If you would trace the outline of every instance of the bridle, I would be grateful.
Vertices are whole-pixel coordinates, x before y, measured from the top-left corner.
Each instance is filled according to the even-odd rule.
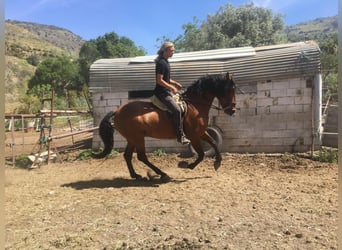
[[[211,107],[212,108],[220,111],[224,111],[224,112],[229,109],[235,110],[237,109],[236,107],[236,103],[231,103],[227,105],[228,106],[222,107],[222,108],[213,104]]]
[[[229,110],[234,110],[234,112],[237,108],[236,107],[236,103],[234,102],[235,100],[235,96],[234,96],[233,100],[234,101],[228,104],[228,105],[224,107],[223,106],[221,107],[217,106],[213,104],[212,104],[211,108],[218,110],[220,110],[221,112],[221,110],[225,112]],[[235,83],[234,85],[233,85],[235,89],[236,87]]]

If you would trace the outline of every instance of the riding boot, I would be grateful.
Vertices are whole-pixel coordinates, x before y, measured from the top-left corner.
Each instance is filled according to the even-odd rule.
[[[181,143],[182,145],[186,145],[190,143],[190,141],[186,136],[184,133],[183,131],[183,133],[181,132],[182,134],[179,136],[178,137],[177,141]]]
[[[190,141],[186,136],[183,130],[183,128],[182,119],[178,119],[180,118],[176,115],[174,115],[174,121],[177,131],[177,141],[181,143],[182,145],[186,145],[190,143]]]

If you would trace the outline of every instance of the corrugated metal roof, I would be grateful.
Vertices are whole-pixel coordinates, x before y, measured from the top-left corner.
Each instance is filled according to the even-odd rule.
[[[254,56],[256,53],[254,47],[242,47],[240,48],[219,49],[215,50],[209,50],[190,52],[177,53],[173,55],[173,57],[169,59],[169,63],[178,62],[193,61],[214,60],[223,59],[236,58],[248,56]],[[156,55],[152,56],[146,56],[136,57],[131,59],[130,63],[146,63],[150,62],[154,63]]]
[[[195,80],[204,75],[222,73],[228,71],[234,73],[234,77],[237,84],[264,80],[281,79],[304,76],[312,76],[320,72],[320,51],[318,45],[313,42],[302,42],[253,48],[249,47],[180,53],[175,54],[170,60],[172,72],[172,78],[180,82],[185,86],[192,84]],[[156,56],[146,56],[142,57],[109,59],[101,59],[93,63],[90,69],[90,89],[93,91],[103,91],[103,89],[110,91],[150,90],[154,88],[155,84],[155,69],[154,60]]]

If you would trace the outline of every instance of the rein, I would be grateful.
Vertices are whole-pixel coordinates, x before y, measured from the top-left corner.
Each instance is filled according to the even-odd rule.
[[[212,103],[211,108],[212,108],[216,110],[222,111],[220,110],[225,111],[228,109],[233,108],[233,104],[227,105],[226,107],[222,107],[222,108],[213,104]],[[236,107],[235,109],[237,109]]]
[[[236,103],[233,103],[226,106],[227,107],[222,107],[222,108],[213,104],[211,105],[211,109],[212,108],[216,110],[222,111],[226,111],[226,110],[234,107],[234,106],[232,105]],[[185,95],[181,94],[180,96],[182,100],[186,102],[186,103],[190,103],[194,102],[192,101]],[[236,108],[236,106],[235,109],[239,109],[240,108]]]

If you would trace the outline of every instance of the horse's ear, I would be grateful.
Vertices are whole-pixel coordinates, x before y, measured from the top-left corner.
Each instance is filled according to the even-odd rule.
[[[231,73],[227,72],[226,77],[227,79],[232,80],[233,80],[233,73]]]

